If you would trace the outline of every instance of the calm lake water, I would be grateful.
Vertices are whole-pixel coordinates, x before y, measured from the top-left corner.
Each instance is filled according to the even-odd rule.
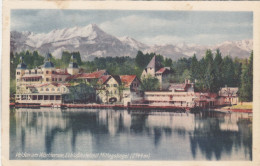
[[[23,160],[33,159],[34,160],[45,159],[66,160],[70,159],[81,160],[180,160],[252,160],[252,114],[242,113],[226,113],[216,112],[184,113],[145,111],[109,110],[81,109],[67,109],[63,110],[59,109],[43,108],[39,109],[12,109],[10,112],[10,159]]]

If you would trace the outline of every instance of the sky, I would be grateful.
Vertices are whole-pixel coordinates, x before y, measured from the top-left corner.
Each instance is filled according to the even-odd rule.
[[[117,37],[129,36],[139,41],[149,45],[155,45],[184,43],[188,43],[206,45],[217,44],[226,41],[233,41],[253,38],[253,12],[227,12],[205,11],[158,11],[118,10],[11,10],[11,31],[30,31],[36,33],[46,33],[56,29],[70,28],[77,26],[86,26],[90,24],[96,24],[103,30],[108,33]]]

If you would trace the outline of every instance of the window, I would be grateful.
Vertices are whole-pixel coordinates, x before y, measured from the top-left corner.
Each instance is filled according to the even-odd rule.
[[[20,75],[20,72],[17,72],[17,75]]]
[[[49,81],[49,78],[46,78],[46,81]]]
[[[52,75],[53,74],[56,72],[52,71]]]
[[[52,94],[50,97],[50,100],[54,100],[54,96]]]
[[[52,78],[52,81],[54,81],[54,78]]]
[[[46,74],[49,74],[49,71],[46,71]]]
[[[49,88],[46,88],[46,91],[49,91]]]
[[[117,84],[114,84],[114,87],[117,87]]]
[[[114,94],[117,94],[117,90],[115,90]]]
[[[62,78],[59,78],[59,81],[62,81]]]
[[[55,81],[57,81],[57,78],[55,78]]]
[[[19,79],[17,79],[17,82],[19,82]]]
[[[57,91],[60,91],[60,88],[58,88]]]
[[[55,91],[54,87],[53,89],[52,87],[52,91]]]
[[[40,91],[43,91],[43,88],[41,88]]]
[[[109,87],[109,84],[106,84],[106,87]]]
[[[66,88],[63,88],[63,91],[66,91]]]
[[[31,74],[31,71],[29,69],[29,74]]]

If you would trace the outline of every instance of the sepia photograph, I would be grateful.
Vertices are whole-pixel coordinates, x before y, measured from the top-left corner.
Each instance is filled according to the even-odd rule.
[[[3,88],[9,93],[2,98],[8,98],[8,107],[4,110],[9,117],[5,121],[9,129],[6,136],[8,157],[9,161],[40,161],[108,161],[194,161],[254,161],[255,135],[253,109],[258,92],[255,88],[255,54],[260,54],[255,45],[255,14],[253,10],[203,10],[121,9],[97,9],[17,8],[11,8],[8,35],[8,55],[8,70],[1,70],[8,73],[8,88]]]

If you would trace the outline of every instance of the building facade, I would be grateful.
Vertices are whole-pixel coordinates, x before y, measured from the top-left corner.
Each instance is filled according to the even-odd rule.
[[[154,77],[158,79],[159,80],[160,88],[161,90],[166,89],[168,88],[169,84],[167,81],[167,78],[171,72],[171,71],[169,67],[162,67],[162,66],[156,56],[154,56],[147,66],[143,71],[141,77],[141,79],[144,79],[150,77]]]
[[[16,103],[23,104],[34,104],[45,105],[52,104],[54,105],[61,104],[63,95],[69,93],[68,85],[66,80],[70,75],[66,69],[56,69],[51,61],[51,57],[48,53],[45,57],[44,64],[34,69],[28,69],[26,64],[24,62],[23,57],[20,58],[20,62],[16,69],[16,95],[15,99]],[[74,70],[78,71],[78,68],[74,68]],[[74,58],[72,56],[72,61]]]

